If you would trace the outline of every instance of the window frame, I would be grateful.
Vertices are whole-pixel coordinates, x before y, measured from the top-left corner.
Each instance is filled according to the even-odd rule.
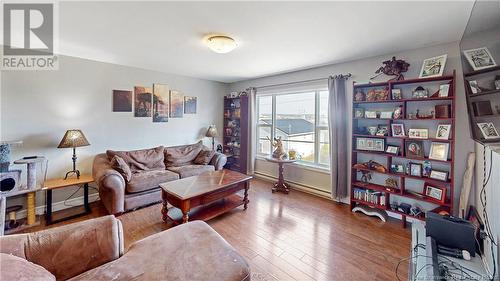
[[[328,91],[327,86],[323,87],[315,87],[308,89],[293,91],[276,91],[271,93],[257,94],[256,101],[256,135],[255,140],[258,144],[261,139],[260,132],[260,128],[271,128],[270,135],[272,140],[276,135],[276,97],[282,95],[288,95],[310,93],[314,93],[315,101],[314,105],[315,109],[314,117],[315,115],[314,128],[314,141],[303,141],[295,140],[290,142],[295,142],[314,143],[314,162],[304,161],[298,161],[294,163],[301,166],[317,168],[324,170],[330,169],[330,164],[323,164],[319,162],[320,158],[321,137],[320,136],[321,131],[329,131],[329,125],[320,125],[320,92]],[[259,99],[265,97],[271,96],[272,107],[271,118],[271,124],[260,124],[260,107]],[[256,158],[264,158],[270,155],[256,151]],[[272,146],[271,148],[271,154],[272,152]],[[328,144],[330,144],[329,140]]]

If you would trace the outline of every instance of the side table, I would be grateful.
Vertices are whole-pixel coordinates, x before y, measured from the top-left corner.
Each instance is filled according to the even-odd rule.
[[[284,181],[283,171],[284,171],[283,165],[286,164],[296,162],[296,160],[292,160],[288,159],[283,160],[270,157],[269,157],[265,159],[270,162],[277,163],[279,168],[278,171],[279,175],[278,180],[278,182],[274,183],[274,187],[272,188],[272,192],[283,192],[287,194],[289,193],[290,189],[290,188],[289,184]]]
[[[88,214],[91,212],[88,200],[89,194],[89,183],[94,181],[92,175],[86,174],[82,174],[79,179],[75,178],[69,178],[65,180],[63,178],[51,179],[46,181],[43,188],[46,192],[46,225],[48,225],[75,218],[83,215]],[[52,191],[56,189],[67,187],[70,186],[81,185],[83,184],[84,190],[84,202],[83,206],[85,211],[83,212],[69,216],[55,220],[52,219]]]

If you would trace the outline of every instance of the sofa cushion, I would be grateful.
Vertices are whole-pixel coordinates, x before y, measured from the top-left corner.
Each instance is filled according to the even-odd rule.
[[[130,168],[126,162],[122,158],[115,154],[111,161],[111,164],[113,168],[114,169],[120,173],[127,182],[129,182],[131,179],[132,173]]]
[[[180,178],[184,178],[198,175],[205,172],[215,171],[215,167],[211,165],[184,165],[186,166],[176,167],[168,167],[167,169],[178,174],[179,174]]]
[[[9,281],[19,280],[22,281],[29,281],[33,280],[40,281],[55,281],[56,279],[54,275],[41,266],[16,256],[2,253],[0,253],[0,264],[2,268],[0,271],[0,280]]]
[[[194,144],[186,145],[171,147],[167,147],[165,150],[165,164],[168,168],[173,166],[176,167],[185,165],[192,164],[192,162],[203,148],[203,144],[200,140],[199,142]]]
[[[179,174],[173,172],[168,170],[153,170],[149,171],[142,171],[133,173],[130,182],[127,183],[126,187],[126,191],[130,193],[142,192],[148,190],[159,187],[159,184],[170,181],[174,180],[179,179]]]
[[[150,236],[131,245],[127,253],[117,260],[111,262],[82,274],[70,280],[113,280],[117,281],[124,280],[161,280],[196,281],[200,280],[207,281],[214,280],[237,281],[250,280],[250,269],[243,257],[216,232],[203,221],[193,221]]]
[[[120,157],[127,163],[130,168],[132,172],[137,171],[143,171],[152,170],[165,169],[164,158],[164,149],[163,145],[155,148],[138,150],[130,151],[119,151],[107,150],[106,153],[110,162],[115,155]]]
[[[193,162],[194,164],[203,165],[207,165],[211,160],[215,154],[215,151],[211,150],[201,150]]]

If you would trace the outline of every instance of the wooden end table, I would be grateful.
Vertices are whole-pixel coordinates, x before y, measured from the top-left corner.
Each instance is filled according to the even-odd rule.
[[[174,224],[185,223],[191,220],[208,220],[244,204],[244,210],[246,210],[249,202],[248,197],[248,191],[252,177],[238,172],[224,169],[217,171],[204,173],[197,176],[189,177],[161,184],[163,204],[162,213],[163,221],[167,222],[172,221]],[[244,189],[244,196],[242,197],[235,193]],[[167,208],[169,203],[176,208]]]
[[[272,190],[273,194],[275,192],[283,192],[287,194],[289,193],[290,189],[290,188],[289,184],[285,182],[283,174],[284,168],[283,169],[284,164],[286,164],[296,162],[296,160],[292,160],[288,159],[283,160],[270,157],[266,158],[266,160],[270,162],[277,163],[279,167],[278,172],[279,176],[278,177],[278,182],[274,183]]]
[[[91,211],[88,200],[89,194],[89,183],[94,181],[92,175],[86,174],[82,174],[79,179],[75,178],[70,178],[66,179],[66,180],[62,178],[52,179],[45,181],[43,190],[47,191],[46,192],[46,225],[48,225],[75,218],[84,215],[89,214]],[[83,212],[62,218],[53,221],[52,214],[52,192],[53,190],[70,186],[83,185],[84,191],[84,205],[83,203],[84,210]]]

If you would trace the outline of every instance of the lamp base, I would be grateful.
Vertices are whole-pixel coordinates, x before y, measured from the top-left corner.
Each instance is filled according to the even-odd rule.
[[[69,175],[76,174],[78,180],[80,177],[80,171],[78,170],[71,170],[73,171],[68,171],[65,176],[64,179],[65,180],[67,179]]]

